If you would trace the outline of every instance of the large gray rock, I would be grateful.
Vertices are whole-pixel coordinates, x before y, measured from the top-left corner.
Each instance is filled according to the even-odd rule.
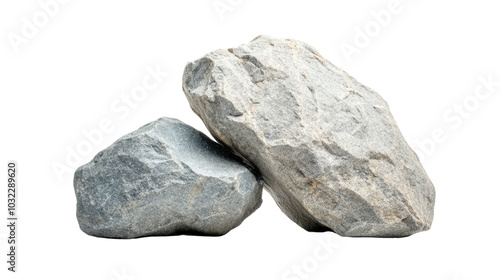
[[[162,118],[146,125],[118,140],[108,148],[98,153],[92,161],[77,170],[74,177],[74,184],[77,200],[77,216],[81,229],[89,235],[114,238],[131,238],[155,235],[197,234],[202,235],[222,235],[236,227],[248,216],[260,206],[262,187],[256,180],[255,176],[231,152],[193,128],[175,119]]]
[[[310,231],[320,231],[331,230],[343,236],[400,237],[429,229],[432,223],[435,192],[434,187],[415,154],[408,145],[399,130],[390,112],[387,104],[378,94],[323,58],[314,48],[302,42],[260,36],[248,44],[232,49],[215,51],[186,66],[183,81],[183,89],[194,112],[198,114],[216,139],[253,164],[262,174],[268,190],[284,213],[303,228]]]

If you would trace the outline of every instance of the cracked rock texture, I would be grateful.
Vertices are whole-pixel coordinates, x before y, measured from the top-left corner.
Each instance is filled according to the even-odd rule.
[[[234,228],[261,205],[262,187],[251,172],[228,150],[193,128],[175,119],[163,118],[148,124],[129,134],[122,137],[109,147],[96,155],[94,159],[77,170],[74,177],[74,186],[77,199],[77,216],[81,229],[89,235],[113,238],[131,238],[156,235],[194,234],[201,235],[222,235]]]
[[[261,172],[267,188],[283,212],[291,219],[306,230],[313,231],[331,230],[343,236],[401,237],[429,229],[432,223],[435,194],[434,188],[416,155],[407,144],[390,113],[388,105],[376,92],[360,83],[348,74],[325,59],[311,46],[298,41],[259,36],[251,42],[236,48],[217,50],[186,66],[183,81],[183,89],[194,112],[198,114],[214,137],[253,165]]]

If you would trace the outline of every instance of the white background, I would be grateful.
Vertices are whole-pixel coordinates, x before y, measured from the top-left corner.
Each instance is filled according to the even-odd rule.
[[[0,82],[1,103],[0,172],[6,172],[6,160],[15,159],[19,164],[19,257],[18,274],[8,273],[6,263],[0,265],[0,279],[373,279],[420,279],[500,279],[499,198],[500,118],[500,86],[492,87],[490,95],[480,82],[481,77],[500,82],[500,7],[496,1],[419,1],[401,0],[387,21],[375,24],[374,15],[387,10],[390,0],[362,1],[266,1],[262,0],[150,1],[69,1],[55,10],[45,23],[39,1],[1,1],[0,8]],[[75,215],[76,203],[72,183],[73,171],[121,136],[162,116],[177,118],[207,133],[202,123],[190,109],[182,91],[181,78],[185,64],[215,49],[234,47],[247,42],[261,34],[300,40],[313,45],[325,57],[380,93],[387,100],[405,138],[419,154],[437,190],[434,224],[430,231],[401,239],[340,238],[333,233],[308,233],[288,219],[265,192],[263,206],[229,234],[215,238],[185,236],[144,238],[133,240],[109,240],[87,236],[79,229]],[[120,101],[133,93],[148,74],[147,67],[158,68],[171,74],[131,107]],[[68,162],[71,152],[88,144],[83,131],[95,131],[103,120],[110,120],[113,126],[78,159]],[[0,229],[0,250],[5,259],[7,231],[3,217]],[[6,191],[1,191],[0,217],[6,216]],[[23,35],[27,24],[24,18],[40,26]],[[341,50],[348,43],[358,51],[349,56]],[[363,43],[358,31],[368,28],[369,41]],[[58,176],[53,167],[63,165],[70,171]],[[320,244],[332,241],[336,244],[326,249]],[[465,101],[466,106],[462,116],[457,112]],[[474,96],[477,88],[482,100]],[[121,106],[121,112],[112,106]]]

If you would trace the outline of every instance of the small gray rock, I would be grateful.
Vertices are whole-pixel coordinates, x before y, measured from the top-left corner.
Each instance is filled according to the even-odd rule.
[[[198,60],[187,64],[183,79],[183,89],[192,108],[200,117],[215,138],[251,163],[261,172],[267,188],[284,213],[303,228],[310,231],[320,231],[331,230],[344,236],[401,237],[429,229],[432,223],[435,194],[434,187],[418,159],[401,134],[390,112],[387,104],[376,92],[360,83],[348,74],[325,59],[312,47],[302,42],[261,36],[248,44],[232,49],[215,51]]]
[[[236,227],[262,204],[262,187],[251,172],[231,152],[193,128],[175,119],[162,118],[146,125],[133,132],[122,137],[109,147],[98,153],[92,161],[80,167],[76,172],[74,178],[74,186],[77,199],[77,216],[81,229],[87,234],[100,237],[119,238],[133,238],[147,236],[188,234],[221,236]]]

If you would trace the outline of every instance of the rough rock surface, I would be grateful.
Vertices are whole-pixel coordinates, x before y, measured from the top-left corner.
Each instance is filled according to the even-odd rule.
[[[242,221],[260,206],[262,187],[251,172],[228,150],[193,128],[175,119],[163,118],[148,124],[129,134],[122,137],[109,147],[97,154],[93,160],[76,171],[74,178],[74,184],[77,200],[77,216],[81,229],[89,235],[113,238],[131,238],[155,235],[195,234],[200,235],[222,235],[239,225]]]
[[[390,112],[387,104],[378,94],[323,58],[314,48],[302,42],[260,36],[249,43],[233,49],[215,51],[198,60],[187,64],[183,79],[183,89],[194,112],[198,114],[216,139],[250,162],[261,172],[267,188],[284,213],[303,228],[310,231],[320,231],[331,230],[343,236],[401,237],[429,229],[432,223],[435,193],[434,187],[416,156],[402,136]]]

